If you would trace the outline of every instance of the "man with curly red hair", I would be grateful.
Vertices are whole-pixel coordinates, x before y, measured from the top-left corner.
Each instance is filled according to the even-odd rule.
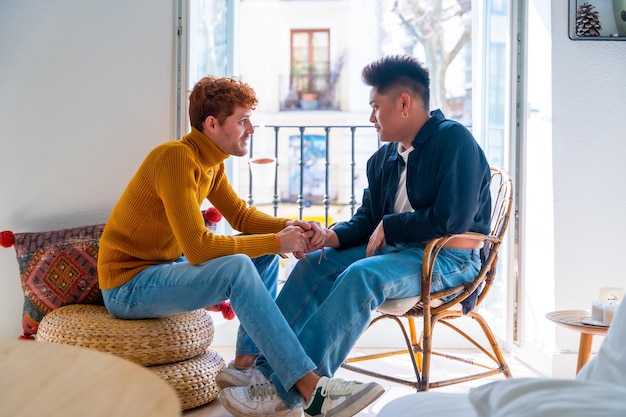
[[[272,384],[251,365],[261,351],[273,367],[283,390],[296,389],[306,403],[312,400],[337,416],[352,416],[382,394],[383,389],[376,383],[365,384],[319,377],[312,371],[317,368],[302,347],[274,301],[277,289],[278,254],[285,252],[304,253],[326,241],[326,232],[318,223],[274,217],[247,206],[228,182],[223,163],[230,156],[246,156],[249,137],[255,130],[249,118],[258,101],[251,86],[234,78],[217,78],[208,76],[200,80],[191,91],[189,110],[191,131],[179,140],[163,143],[149,153],[129,183],[107,221],[100,243],[98,262],[99,282],[106,307],[114,317],[125,319],[156,318],[214,305],[228,299],[241,322],[236,345],[236,358],[215,378],[220,386],[257,384],[251,399],[251,410],[228,410],[238,416],[268,415],[279,416],[301,416],[300,402],[287,403],[277,396]],[[206,198],[241,235],[218,235],[207,229],[200,207]]]

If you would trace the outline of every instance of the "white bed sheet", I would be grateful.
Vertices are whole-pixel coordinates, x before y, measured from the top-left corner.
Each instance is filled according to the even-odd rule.
[[[462,417],[478,417],[472,405],[469,400],[469,396],[464,393],[444,393],[433,391],[421,392],[404,396],[396,399],[386,404],[377,415],[377,417],[403,417],[407,416],[432,417],[443,417],[447,416]]]

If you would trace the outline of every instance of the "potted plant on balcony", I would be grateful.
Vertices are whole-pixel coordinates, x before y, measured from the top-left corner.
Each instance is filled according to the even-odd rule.
[[[306,110],[312,110],[318,107],[319,103],[318,96],[319,98],[319,93],[315,92],[303,92],[299,101],[301,109]]]
[[[314,65],[311,64],[303,68],[295,69],[292,72],[294,79],[293,83],[295,84],[299,99],[300,108],[304,110],[311,110],[317,108],[319,103],[319,93],[315,88],[315,80],[316,74]]]

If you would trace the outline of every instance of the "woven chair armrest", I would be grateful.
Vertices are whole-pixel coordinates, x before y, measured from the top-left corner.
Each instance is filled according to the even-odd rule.
[[[456,238],[462,238],[499,246],[501,242],[500,238],[490,235],[473,232],[467,232],[460,234],[449,234],[436,238],[430,239],[426,244],[423,257],[422,270],[422,296],[421,300],[424,307],[430,307],[432,299],[438,299],[452,294],[461,293],[454,300],[437,307],[437,310],[444,309],[448,306],[460,302],[469,296],[483,281],[491,263],[492,255],[484,264],[479,275],[480,279],[476,279],[467,284],[448,289],[431,294],[432,278],[435,262],[440,252],[448,242]]]

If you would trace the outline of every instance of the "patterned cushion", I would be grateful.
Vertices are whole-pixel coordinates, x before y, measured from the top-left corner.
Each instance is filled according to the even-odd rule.
[[[20,272],[22,288],[25,296],[24,300],[22,326],[25,336],[33,336],[37,331],[39,323],[46,314],[59,307],[70,304],[103,304],[100,290],[98,286],[97,257],[100,237],[104,228],[104,224],[93,225],[45,232],[14,233],[14,245]]]
[[[31,338],[36,334],[40,322],[47,313],[62,306],[73,304],[88,304],[103,305],[102,295],[98,285],[97,258],[99,243],[105,224],[93,225],[42,232],[14,233],[8,231],[0,232],[0,246],[9,247],[14,244],[20,272],[22,288],[25,296],[22,323],[24,337]],[[214,207],[202,211],[206,226],[211,232],[215,232],[217,224],[223,216]]]

